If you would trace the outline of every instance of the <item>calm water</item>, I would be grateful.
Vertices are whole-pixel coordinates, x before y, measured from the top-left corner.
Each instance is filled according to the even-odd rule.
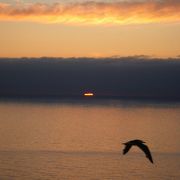
[[[54,101],[34,101],[28,102],[22,101],[18,102],[0,101],[0,179],[63,179],[108,179],[112,180],[121,179],[180,179],[180,130],[180,104],[154,103],[146,102],[106,100],[93,100],[67,100],[62,102]],[[152,152],[156,164],[152,165],[137,148],[133,148],[130,153],[125,156],[122,155],[123,145],[120,143],[137,138],[146,141]]]

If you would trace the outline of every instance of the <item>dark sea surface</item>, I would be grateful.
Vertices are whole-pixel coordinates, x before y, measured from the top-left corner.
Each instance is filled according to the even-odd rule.
[[[38,180],[62,179],[84,180],[82,179],[93,180],[106,179],[110,180],[127,179],[176,179],[180,179],[180,114],[180,103],[174,102],[136,101],[126,100],[107,100],[103,99],[99,100],[87,98],[89,99],[76,99],[52,100],[48,99],[34,100],[0,100],[0,179],[5,180],[18,179],[16,180],[33,179]],[[151,164],[140,149],[133,147],[127,155],[122,155],[123,143],[132,139],[142,139],[146,142],[150,149],[155,163]]]

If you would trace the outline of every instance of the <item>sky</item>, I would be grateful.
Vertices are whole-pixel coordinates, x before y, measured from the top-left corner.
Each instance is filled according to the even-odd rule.
[[[174,0],[116,0],[112,1],[94,0],[88,1],[74,0],[35,0],[0,0],[0,37],[1,41],[0,52],[0,57],[100,57],[125,56],[144,55],[154,57],[175,57],[180,55],[180,0]]]

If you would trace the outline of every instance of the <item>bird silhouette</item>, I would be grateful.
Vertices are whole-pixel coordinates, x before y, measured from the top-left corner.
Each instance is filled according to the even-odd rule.
[[[146,156],[150,161],[152,164],[153,162],[153,160],[149,149],[147,145],[143,144],[146,143],[141,140],[135,139],[137,140],[132,140],[122,144],[126,145],[125,146],[125,148],[123,150],[123,155],[124,155],[129,151],[132,146],[137,146],[144,152]]]

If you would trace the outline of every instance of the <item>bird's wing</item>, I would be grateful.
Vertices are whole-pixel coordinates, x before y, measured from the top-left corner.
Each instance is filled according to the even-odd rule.
[[[125,148],[123,150],[123,154],[126,154],[128,152],[132,145],[130,144],[125,144]]]
[[[148,146],[147,146],[144,144],[138,144],[137,146],[144,152],[146,156],[151,162],[152,164],[153,162],[153,160],[149,149]]]

